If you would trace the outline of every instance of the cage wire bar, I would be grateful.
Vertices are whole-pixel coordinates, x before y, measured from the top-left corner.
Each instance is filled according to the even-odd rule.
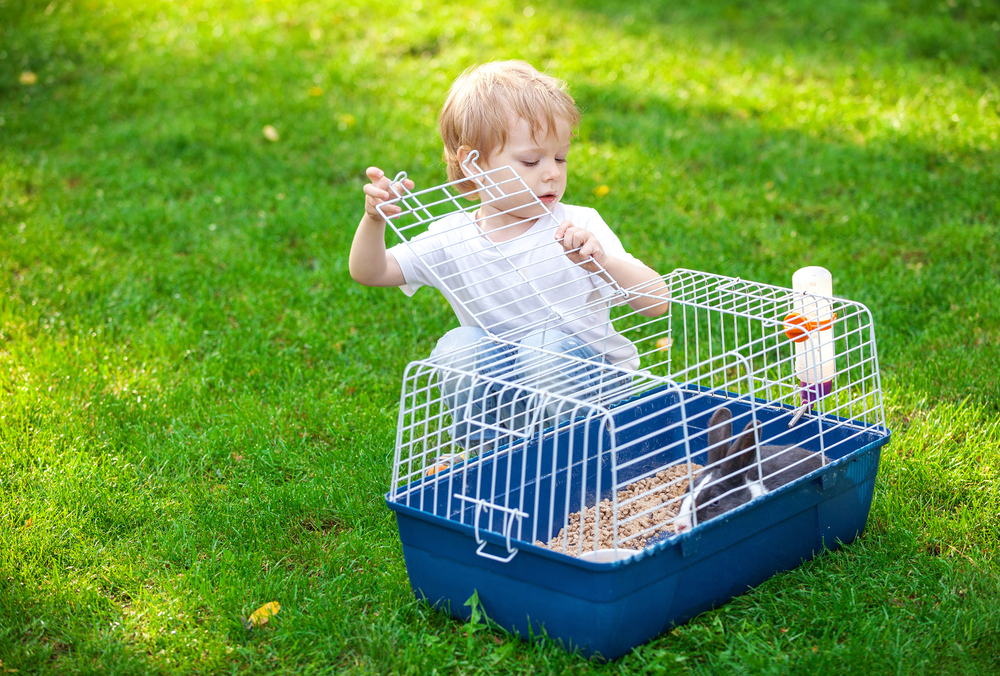
[[[382,214],[405,246],[448,216],[460,215],[453,236],[483,238],[497,255],[480,270],[490,283],[475,287],[431,261],[425,261],[437,284],[464,324],[481,327],[489,337],[460,354],[411,362],[403,375],[391,485],[387,500],[473,529],[480,556],[507,562],[524,546],[543,546],[576,557],[597,546],[596,537],[588,545],[579,523],[577,542],[570,543],[571,520],[582,512],[593,514],[593,532],[609,531],[614,549],[642,549],[674,536],[680,500],[707,463],[708,417],[723,406],[734,412],[732,442],[744,423],[781,422],[763,426],[768,435],[757,443],[756,470],[764,478],[759,449],[763,444],[794,445],[822,453],[830,463],[848,454],[869,436],[886,432],[872,316],[858,303],[682,268],[638,288],[621,289],[602,269],[592,273],[580,267],[578,278],[591,278],[602,293],[579,292],[563,302],[553,302],[545,264],[525,270],[518,258],[559,227],[551,212],[509,168],[482,171],[473,153],[465,165],[468,178],[417,192],[404,189],[402,172],[392,182],[399,215]],[[832,317],[836,371],[827,394],[810,403],[804,400],[802,362],[797,362],[794,337],[809,338],[822,329],[789,326],[788,318],[795,309]],[[480,205],[505,205],[513,195],[534,206],[538,221],[525,235],[506,239],[502,229],[483,227]],[[619,358],[598,360],[557,352],[544,339],[547,331],[570,329],[585,317],[601,317],[599,325],[572,333],[600,356],[617,349]],[[651,318],[627,304],[642,296],[667,310]],[[642,492],[629,489],[668,470],[669,478]],[[815,368],[822,359],[819,348],[805,349],[806,368]],[[558,242],[541,261],[569,261]],[[488,371],[478,367],[484,352],[500,366]],[[521,341],[534,331],[544,338],[529,346]],[[470,180],[477,186],[472,192],[456,192]],[[458,202],[475,194],[482,204]],[[486,550],[490,542],[500,549],[499,554]],[[467,395],[458,407],[455,392]]]

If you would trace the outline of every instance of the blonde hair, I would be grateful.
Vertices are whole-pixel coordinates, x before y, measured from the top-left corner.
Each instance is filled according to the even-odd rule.
[[[487,63],[467,69],[453,82],[439,117],[439,127],[444,147],[444,154],[449,180],[456,181],[464,177],[458,152],[477,150],[481,161],[487,160],[495,152],[504,149],[513,122],[521,118],[527,122],[533,139],[540,133],[554,133],[557,118],[564,119],[574,130],[580,122],[580,114],[563,81],[540,72],[524,61],[513,60]],[[457,185],[462,193],[476,190],[475,182],[468,181]]]

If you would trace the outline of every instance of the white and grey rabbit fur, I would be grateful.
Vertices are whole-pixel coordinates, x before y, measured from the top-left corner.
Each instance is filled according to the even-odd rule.
[[[732,413],[724,407],[717,410],[710,419],[708,441],[708,469],[694,480],[694,486],[683,499],[675,524],[675,529],[678,533],[693,527],[695,513],[699,524],[733,509],[763,494],[795,480],[825,465],[827,461],[824,454],[789,445],[759,445],[758,432],[752,421],[747,424],[739,438],[730,444]],[[758,471],[756,447],[759,446],[763,481]]]

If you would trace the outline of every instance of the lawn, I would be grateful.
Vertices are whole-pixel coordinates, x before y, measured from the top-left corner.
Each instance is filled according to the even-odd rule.
[[[590,0],[453,3],[409,0],[379,6],[354,0],[0,0],[0,674],[408,673],[739,674],[994,674],[1000,667],[1000,9],[990,0],[848,2],[661,0],[626,9]],[[836,294],[868,305],[875,321],[891,444],[884,449],[867,531],[857,542],[782,575],[607,665],[445,616],[414,600],[393,516],[386,508],[401,374],[456,322],[440,295],[362,288],[349,279],[346,256],[361,210],[365,167],[407,172],[422,187],[445,181],[435,118],[450,83],[466,66],[496,58],[522,58],[568,81],[584,116],[570,159],[568,202],[597,207],[633,252],[662,273],[682,266],[782,285],[804,264],[828,267]],[[282,608],[266,625],[248,630],[244,618],[272,600]]]

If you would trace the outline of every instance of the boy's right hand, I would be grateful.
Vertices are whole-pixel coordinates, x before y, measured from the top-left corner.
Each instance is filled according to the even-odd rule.
[[[366,171],[366,175],[371,182],[365,185],[363,189],[366,196],[365,207],[366,213],[370,218],[379,223],[384,221],[383,217],[376,207],[385,202],[396,198],[398,194],[391,192],[392,182],[387,178],[382,170],[376,167],[369,167]],[[400,213],[403,209],[397,204],[383,206],[384,211],[391,216]],[[414,182],[406,178],[396,189],[399,193],[403,193],[403,187],[411,191],[414,187]]]

